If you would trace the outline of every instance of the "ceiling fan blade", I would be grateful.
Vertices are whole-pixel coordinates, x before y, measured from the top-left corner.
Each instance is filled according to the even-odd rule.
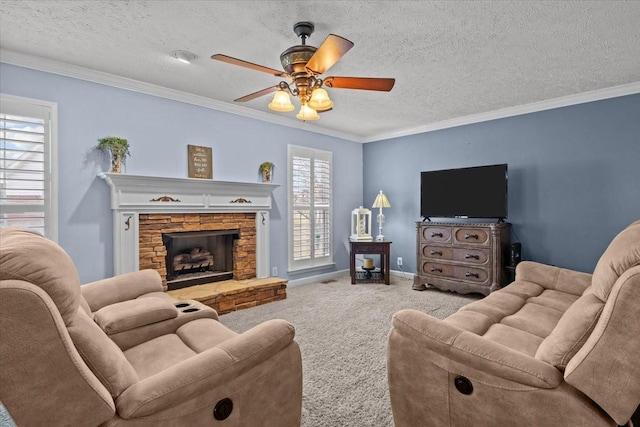
[[[247,68],[258,71],[264,72],[275,76],[284,77],[288,77],[288,74],[282,71],[259,65],[225,55],[221,54],[215,54],[211,56],[211,60],[212,59],[235,65]]]
[[[362,90],[385,91],[390,91],[393,87],[395,83],[395,78],[376,78],[354,77],[343,77],[331,76],[324,79],[324,83],[327,87],[334,88],[359,89]]]
[[[329,34],[307,63],[305,67],[307,70],[315,74],[323,74],[341,58],[346,53],[353,47],[354,43],[342,37],[333,34]]]
[[[236,102],[244,102],[249,101],[276,91],[280,88],[276,85],[250,94],[234,100]]]

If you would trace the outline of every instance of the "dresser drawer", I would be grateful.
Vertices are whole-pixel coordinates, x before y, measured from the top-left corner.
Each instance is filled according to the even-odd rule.
[[[452,228],[450,227],[436,226],[432,227],[430,226],[422,228],[422,241],[429,243],[447,243],[451,242]]]
[[[487,263],[490,257],[490,250],[481,248],[476,249],[474,248],[453,248],[453,260],[457,261],[483,265]]]
[[[452,247],[446,247],[430,245],[422,245],[422,257],[436,260],[439,259],[452,260],[454,257],[454,251]]]
[[[461,244],[469,244],[483,246],[489,246],[489,235],[486,229],[480,228],[464,227],[454,228],[454,243]]]
[[[422,264],[422,273],[426,275],[436,276],[441,277],[452,277],[453,275],[454,266],[446,264],[442,264],[434,262],[426,262]]]
[[[489,275],[488,271],[484,269],[471,267],[461,266],[454,266],[453,271],[453,277],[462,280],[471,281],[481,283],[487,282]]]

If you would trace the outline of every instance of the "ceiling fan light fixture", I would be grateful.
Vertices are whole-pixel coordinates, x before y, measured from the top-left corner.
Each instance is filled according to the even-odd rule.
[[[317,111],[310,107],[306,104],[302,104],[300,110],[296,116],[299,120],[305,121],[309,121],[318,120],[319,118]]]
[[[326,90],[321,88],[317,88],[313,90],[310,100],[309,99],[308,106],[317,111],[325,111],[331,109],[334,105],[329,96]]]
[[[278,90],[274,95],[272,101],[268,104],[268,108],[274,111],[281,112],[288,112],[293,111],[295,107],[292,103],[288,93],[283,90]]]
[[[191,62],[197,58],[198,57],[194,54],[190,52],[182,50],[177,50],[172,53],[172,56],[178,60],[184,63],[190,64]]]

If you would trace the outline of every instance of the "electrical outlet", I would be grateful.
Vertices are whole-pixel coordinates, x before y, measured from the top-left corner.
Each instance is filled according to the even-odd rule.
[[[397,264],[398,266],[402,266],[403,265],[403,261],[402,257],[397,257]]]
[[[274,277],[278,275],[278,271],[277,267],[272,267],[272,276],[274,276]]]

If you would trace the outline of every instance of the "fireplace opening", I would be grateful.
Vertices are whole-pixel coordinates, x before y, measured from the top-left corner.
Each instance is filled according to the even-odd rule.
[[[233,279],[233,241],[239,238],[239,233],[237,229],[229,230],[199,231],[162,233],[163,243],[166,248],[166,276],[168,289],[172,290],[194,285],[224,280]]]

